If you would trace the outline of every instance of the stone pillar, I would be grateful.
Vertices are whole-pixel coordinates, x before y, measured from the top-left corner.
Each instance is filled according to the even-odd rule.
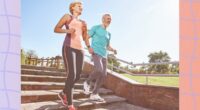
[[[44,58],[42,56],[41,61],[41,66],[43,66],[44,62]]]

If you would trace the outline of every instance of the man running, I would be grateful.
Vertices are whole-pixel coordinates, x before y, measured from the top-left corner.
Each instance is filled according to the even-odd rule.
[[[111,21],[111,15],[109,14],[104,14],[102,18],[102,24],[94,26],[92,28],[89,32],[89,37],[92,38],[92,43],[91,47],[89,46],[88,45],[89,51],[92,55],[92,56],[94,63],[94,70],[92,74],[89,77],[84,83],[84,92],[85,94],[89,94],[90,92],[90,82],[94,80],[95,80],[95,85],[91,95],[90,94],[90,98],[91,100],[100,101],[104,101],[104,99],[99,96],[99,90],[105,79],[107,75],[107,50],[112,51],[116,54],[118,52],[110,46],[110,42],[111,36],[110,32],[107,31],[107,27],[110,25]]]

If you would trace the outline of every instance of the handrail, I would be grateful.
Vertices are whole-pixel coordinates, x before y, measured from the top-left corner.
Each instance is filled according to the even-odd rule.
[[[134,64],[131,62],[126,61],[115,57],[109,56],[108,57],[116,60],[127,64],[131,66],[139,66],[150,65],[154,65],[167,64],[179,64],[179,62],[178,61],[168,62],[161,62],[147,63],[140,63]],[[90,58],[90,56],[88,55],[84,55],[86,56]]]
[[[133,64],[132,62],[128,62],[124,60],[114,57],[110,56],[107,56],[113,59],[117,59],[115,60],[120,61],[129,65],[134,66],[139,66],[150,65],[154,65],[167,64],[179,64],[179,62],[178,61],[168,62],[162,62],[148,63],[141,63]]]
[[[127,64],[131,66],[138,66],[151,65],[155,65],[168,64],[179,64],[179,62],[178,61],[166,62],[162,62],[148,63],[140,63],[134,64],[124,60],[110,56],[107,57],[114,59],[118,61],[120,61]],[[91,58],[91,56],[87,55],[85,55],[86,57]]]
[[[179,77],[179,74],[158,74],[154,73],[154,74],[143,73],[139,74],[133,73],[122,68],[109,64],[108,64],[112,69],[111,68],[111,72],[113,72],[113,68],[114,68],[123,72],[130,75],[135,76],[142,76],[146,77],[146,84],[148,85],[149,76],[150,77]],[[173,64],[176,65],[180,63],[178,61],[168,62],[164,62],[148,63],[140,63],[134,64],[118,58],[110,56],[108,56],[109,58],[114,59],[118,61],[122,62],[131,66],[135,66],[133,67],[138,66],[153,65],[169,64]],[[91,58],[91,56],[85,54],[86,57]]]
[[[180,75],[178,74],[155,74],[157,73],[153,74],[141,73],[140,74],[136,73],[132,73],[126,70],[110,64],[107,65],[111,66],[115,67],[114,68],[126,73],[133,76],[148,76],[161,77],[177,77]]]

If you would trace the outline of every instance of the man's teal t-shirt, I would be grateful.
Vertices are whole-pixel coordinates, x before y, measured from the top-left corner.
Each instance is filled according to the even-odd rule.
[[[101,26],[103,25],[95,25],[97,26],[93,26],[91,30],[90,29],[89,34],[92,39],[92,43],[91,47],[93,48],[95,54],[97,54],[105,58],[107,58],[107,46],[108,46],[110,41],[111,35],[106,29]]]

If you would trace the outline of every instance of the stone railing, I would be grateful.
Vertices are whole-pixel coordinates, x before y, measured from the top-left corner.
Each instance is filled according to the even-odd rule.
[[[41,66],[44,67],[42,66],[49,67],[54,67],[59,68],[57,69],[63,68],[63,61],[61,56],[55,56],[57,57],[47,58],[35,58],[27,57],[25,61],[26,66],[27,65]]]

